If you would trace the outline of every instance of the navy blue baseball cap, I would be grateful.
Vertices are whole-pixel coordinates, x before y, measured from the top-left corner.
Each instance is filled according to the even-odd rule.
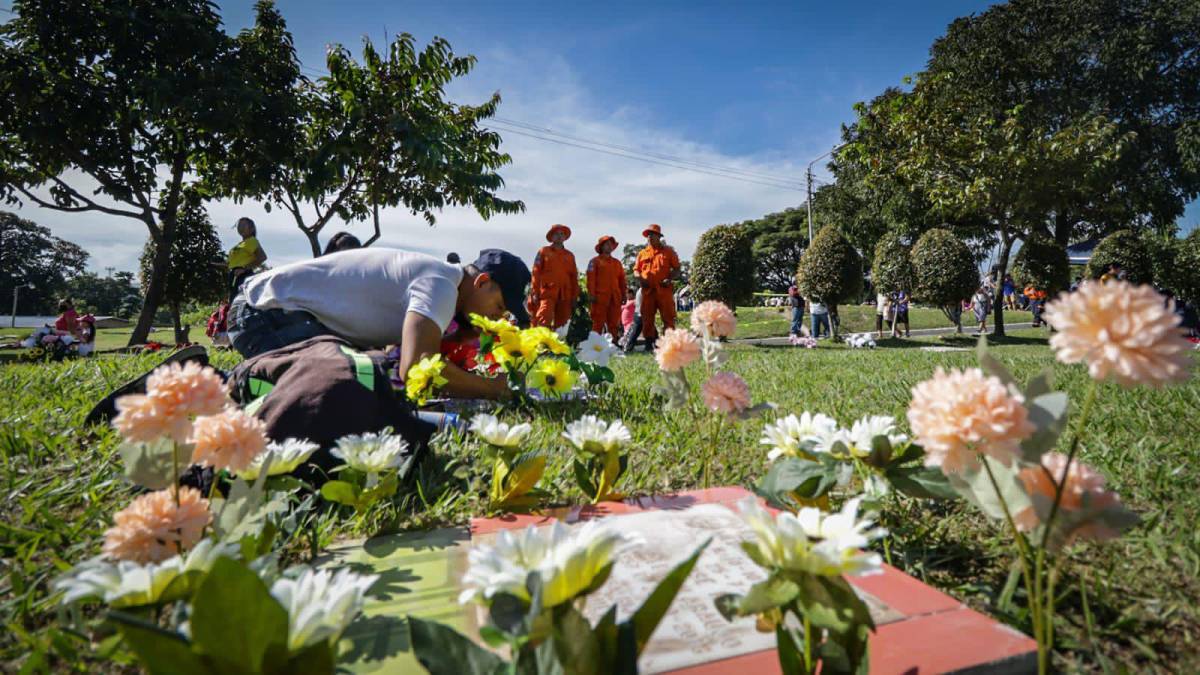
[[[529,316],[524,302],[531,279],[530,268],[517,256],[501,249],[486,249],[480,251],[479,256],[473,264],[481,272],[487,273],[491,279],[499,285],[506,308],[516,321],[518,326],[525,327],[529,325]]]

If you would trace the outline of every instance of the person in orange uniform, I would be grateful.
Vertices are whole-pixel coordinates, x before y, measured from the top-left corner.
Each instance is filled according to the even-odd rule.
[[[655,324],[655,312],[661,313],[665,329],[675,327],[675,303],[673,293],[673,280],[680,278],[681,272],[680,260],[674,249],[663,242],[662,230],[658,224],[650,224],[643,234],[650,244],[637,255],[634,273],[642,287],[642,297],[641,310],[643,335],[646,342],[647,351],[653,351],[658,334]]]
[[[534,307],[533,325],[554,328],[562,326],[570,320],[575,302],[579,294],[578,272],[574,256],[563,244],[571,235],[570,228],[561,224],[554,224],[545,236],[550,244],[541,248],[536,256],[532,272],[530,304]]]
[[[620,260],[613,258],[611,254],[617,248],[618,244],[614,237],[606,235],[600,238],[595,248],[598,255],[590,260],[587,271],[587,286],[591,301],[590,313],[593,331],[600,334],[609,333],[616,341],[622,334],[620,315],[627,288],[624,268]]]

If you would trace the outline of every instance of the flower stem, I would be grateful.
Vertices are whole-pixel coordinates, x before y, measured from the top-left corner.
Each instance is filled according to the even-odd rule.
[[[1041,549],[1045,549],[1048,543],[1053,524],[1060,507],[1066,480],[1078,449],[1087,419],[1090,415],[1098,389],[1097,381],[1092,380],[1082,408],[1081,414],[1076,424],[1075,430],[1067,456],[1067,461],[1061,476],[1050,476],[1055,484],[1055,498],[1048,517],[1045,523],[1041,544]]]
[[[1041,601],[1040,570],[1035,571],[1030,569],[1030,561],[1033,557],[1028,548],[1028,543],[1024,537],[1017,528],[1009,507],[1000,489],[992,469],[985,456],[980,458],[994,491],[1001,505],[1005,518],[1017,544],[1018,552],[1027,591],[1030,595],[1029,604],[1035,637],[1038,643],[1040,664],[1043,647],[1042,640],[1042,619],[1040,609]]]
[[[806,673],[815,673],[813,660],[812,639],[812,632],[811,621],[806,613],[803,618],[804,642],[804,655],[805,669]]]

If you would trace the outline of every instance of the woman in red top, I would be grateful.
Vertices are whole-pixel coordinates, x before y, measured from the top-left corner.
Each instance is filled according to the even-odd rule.
[[[55,330],[77,337],[79,332],[78,315],[70,299],[62,299],[58,307],[60,314],[55,323]]]

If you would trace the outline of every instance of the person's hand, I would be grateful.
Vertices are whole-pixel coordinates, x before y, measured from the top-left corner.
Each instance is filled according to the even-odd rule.
[[[672,283],[670,279],[663,279],[659,284],[663,287],[670,287]]]

